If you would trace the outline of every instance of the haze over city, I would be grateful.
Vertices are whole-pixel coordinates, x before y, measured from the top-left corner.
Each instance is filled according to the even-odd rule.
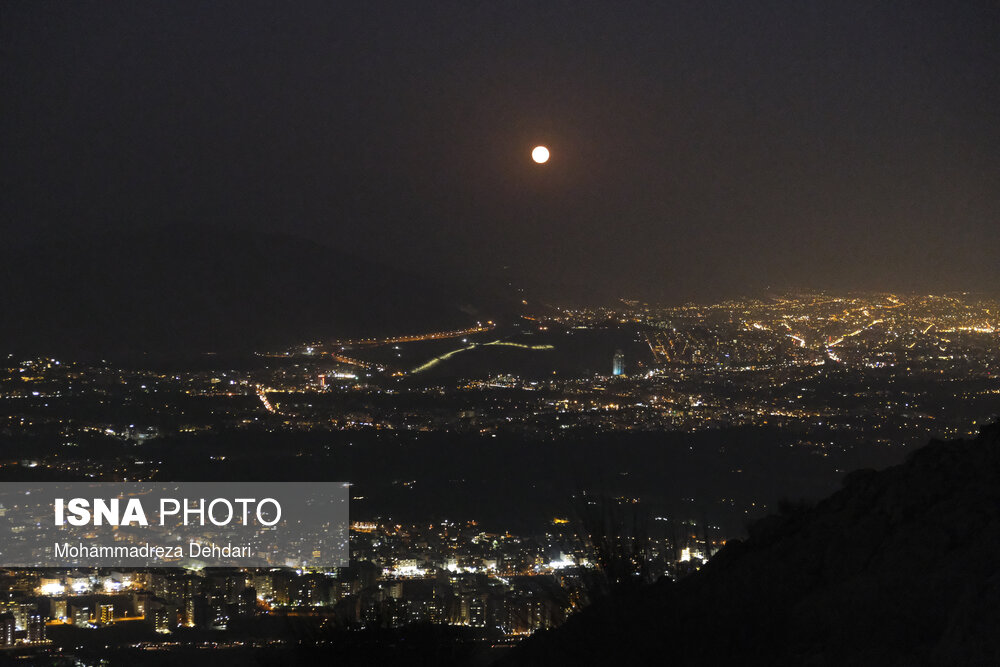
[[[635,297],[671,303],[730,297],[789,288],[939,291],[993,289],[991,242],[1000,205],[995,175],[1000,172],[1000,138],[995,120],[1000,84],[995,3],[849,3],[444,2],[431,5],[303,2],[287,8],[264,3],[137,5],[129,3],[5,3],[0,22],[2,72],[0,223],[7,248],[110,231],[125,233],[173,225],[287,233],[322,243],[342,253],[410,269],[498,275],[577,299]],[[552,152],[544,166],[531,162],[531,149],[541,143]]]

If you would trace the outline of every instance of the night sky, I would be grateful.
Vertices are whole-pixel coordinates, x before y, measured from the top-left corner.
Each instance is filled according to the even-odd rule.
[[[183,225],[209,225],[289,233],[404,267],[427,271],[439,266],[513,275],[531,285],[564,284],[583,294],[616,294],[674,301],[792,287],[924,290],[995,289],[1000,211],[1000,6],[995,2],[472,2],[78,3],[5,0],[0,6],[0,237],[8,247],[95,232]],[[536,143],[550,147],[551,162],[538,166],[529,157]]]

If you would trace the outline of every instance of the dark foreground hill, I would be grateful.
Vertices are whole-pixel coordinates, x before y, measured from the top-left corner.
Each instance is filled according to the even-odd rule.
[[[180,227],[126,234],[104,234],[24,248],[3,248],[0,264],[0,350],[74,355],[125,352],[175,353],[245,351],[249,349],[346,336],[396,334],[468,326],[480,319],[494,318],[503,307],[498,292],[464,278],[430,272],[421,276],[366,258],[366,248],[349,253],[285,235],[236,232],[215,228]]]
[[[702,665],[1000,665],[1000,429],[994,424],[970,441],[934,442],[915,452],[904,464],[878,472],[861,470],[848,476],[842,490],[813,506],[791,509],[753,525],[746,541],[727,544],[702,570],[678,582],[659,584],[598,602],[555,631],[534,636],[517,648],[502,665],[637,664]]]

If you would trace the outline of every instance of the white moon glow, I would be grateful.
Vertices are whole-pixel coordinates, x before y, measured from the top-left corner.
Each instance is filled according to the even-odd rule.
[[[532,159],[537,163],[541,164],[547,162],[550,156],[549,151],[546,147],[541,145],[535,147],[532,152]]]

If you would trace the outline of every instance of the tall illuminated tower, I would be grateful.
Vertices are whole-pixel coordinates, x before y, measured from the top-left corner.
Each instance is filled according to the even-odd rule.
[[[615,351],[612,362],[612,376],[619,376],[624,375],[625,365],[625,360],[623,352],[619,349]]]

